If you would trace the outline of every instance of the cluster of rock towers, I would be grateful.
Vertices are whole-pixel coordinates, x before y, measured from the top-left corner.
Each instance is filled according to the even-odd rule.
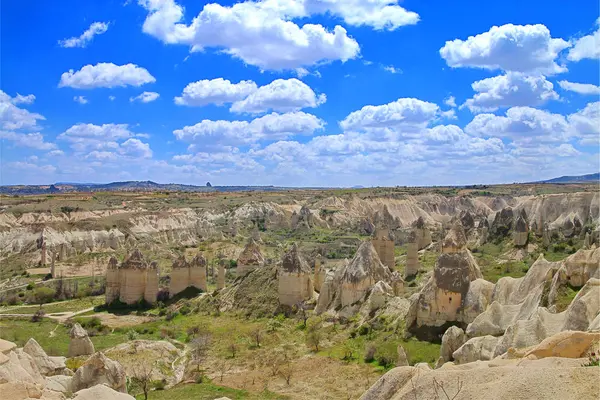
[[[135,249],[120,265],[114,256],[110,259],[106,273],[106,291],[105,295],[106,303],[109,304],[117,300],[127,304],[134,304],[142,300],[151,304],[156,303],[159,290],[159,270],[156,262],[147,262],[140,251]],[[173,264],[170,277],[169,294],[171,298],[190,287],[203,291],[207,291],[207,261],[199,252],[190,262],[183,256],[179,257]],[[225,287],[225,266],[221,264],[218,271],[217,284],[217,290]]]

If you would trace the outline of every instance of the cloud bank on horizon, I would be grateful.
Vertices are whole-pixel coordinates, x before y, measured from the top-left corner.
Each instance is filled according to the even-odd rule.
[[[339,186],[430,185],[534,181],[562,175],[576,175],[600,171],[600,21],[597,1],[585,0],[576,8],[565,9],[560,0],[494,4],[466,11],[455,4],[428,5],[422,2],[389,0],[271,0],[211,3],[177,0],[143,0],[111,3],[70,1],[35,4],[39,12],[32,13],[32,0],[3,5],[3,86],[0,94],[1,184],[143,180],[197,184],[308,186]]]

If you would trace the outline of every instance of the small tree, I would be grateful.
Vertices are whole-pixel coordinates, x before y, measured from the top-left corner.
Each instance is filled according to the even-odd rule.
[[[232,358],[235,358],[238,350],[238,346],[236,342],[235,341],[231,341],[228,346],[228,349],[231,354]]]
[[[148,394],[151,389],[152,385],[152,378],[154,371],[154,365],[149,362],[140,362],[135,365],[133,369],[133,374],[132,379],[135,384],[141,389],[144,395],[144,400],[148,400]]]
[[[220,382],[223,382],[224,377],[231,368],[231,363],[226,360],[220,360],[217,364],[217,369],[219,372]]]
[[[298,315],[303,322],[303,327],[306,327],[309,316],[307,310],[307,306],[302,302],[298,302],[294,307]]]
[[[212,340],[212,336],[210,332],[204,330],[198,333],[190,343],[191,347],[191,353],[193,361],[197,367],[197,372],[200,373],[199,379],[201,380],[203,375],[201,372],[200,365],[205,359],[210,348]]]
[[[313,347],[316,353],[319,351],[319,347],[322,340],[322,334],[320,329],[314,329],[310,331],[309,331],[306,338],[307,344],[309,347]]]
[[[48,287],[40,286],[42,287],[35,288],[33,292],[33,300],[40,305],[40,309],[46,303],[51,302],[54,297],[56,293],[54,289]]]
[[[263,337],[263,332],[261,328],[260,327],[256,327],[251,331],[249,335],[250,339],[254,342],[257,348],[259,348]]]
[[[283,363],[280,368],[280,374],[285,380],[287,385],[289,386],[292,377],[294,372],[293,364],[292,364],[291,360],[287,359]]]

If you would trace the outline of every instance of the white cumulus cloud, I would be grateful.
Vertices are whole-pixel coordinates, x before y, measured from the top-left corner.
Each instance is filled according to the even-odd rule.
[[[44,116],[41,115],[16,106],[15,104],[30,104],[36,98],[33,95],[25,96],[18,95],[13,98],[1,90],[0,91],[0,128],[7,130],[30,129],[39,129],[37,122],[40,120],[45,120]]]
[[[546,26],[541,24],[533,25],[519,25],[508,24],[501,26],[494,26],[487,32],[472,36],[465,40],[457,39],[447,42],[440,50],[440,54],[450,67],[466,67],[531,73],[535,72],[549,75],[567,71],[566,67],[558,65],[556,60],[560,52],[570,46],[569,42],[559,38],[552,38],[550,32]]]
[[[568,54],[567,58],[571,61],[577,62],[583,59],[600,59],[600,27],[592,34],[584,36],[575,41],[574,46],[570,50]],[[596,21],[596,25],[600,26],[600,16]]]
[[[104,34],[108,30],[109,24],[102,22],[93,22],[90,26],[85,32],[78,37],[72,37],[68,39],[60,40],[59,45],[66,48],[70,48],[79,47],[83,48],[87,46],[92,40],[94,36]]]
[[[130,97],[130,102],[134,102],[137,101],[144,103],[148,103],[156,100],[159,98],[160,94],[155,92],[148,92],[146,91],[135,97]]]
[[[559,100],[558,94],[554,91],[553,84],[542,75],[535,75],[531,76],[520,73],[510,72],[506,74],[481,80],[473,83],[472,87],[474,91],[479,92],[472,98],[467,100],[463,106],[468,108],[473,112],[485,112],[494,111],[500,108],[507,108],[515,106],[533,106],[540,105],[550,100]]]
[[[360,51],[358,43],[347,35],[346,29],[336,25],[331,32],[319,24],[306,24],[301,27],[288,19],[305,13],[301,3],[286,1],[242,2],[229,7],[213,3],[206,4],[200,13],[192,21],[190,25],[183,23],[184,9],[173,0],[137,0],[149,13],[143,25],[143,31],[168,44],[180,44],[191,46],[192,51],[200,51],[206,48],[220,48],[224,52],[249,64],[265,69],[274,70],[293,69],[318,63],[338,60],[345,61],[357,57]]]
[[[119,66],[112,63],[99,63],[95,65],[86,65],[77,71],[71,70],[62,74],[58,87],[70,87],[78,89],[108,88],[132,86],[136,87],[157,81],[146,69],[133,64],[128,64]]]
[[[379,128],[396,127],[401,126],[405,128],[423,128],[436,117],[439,116],[440,110],[436,104],[413,98],[401,98],[393,102],[383,105],[375,106],[371,105],[365,106],[360,110],[350,113],[340,124],[344,130],[371,128]]]
[[[571,91],[581,94],[586,95],[596,95],[596,96],[600,95],[600,86],[594,85],[595,84],[579,83],[571,82],[564,80],[558,82],[559,86],[564,90]]]
[[[257,86],[255,82],[248,80],[237,83],[232,83],[228,80],[220,78],[209,80],[202,80],[190,83],[184,88],[182,95],[174,98],[175,104],[191,106],[202,106],[210,104],[222,105],[227,103],[231,103],[244,99],[256,90]]]
[[[314,108],[322,104],[327,100],[325,94],[316,95],[314,91],[307,85],[298,79],[293,78],[291,79],[278,79],[267,85],[263,86],[252,92],[249,96],[242,100],[235,102],[231,107],[231,112],[242,113],[263,113],[271,110],[281,112],[295,111],[304,108]]]
[[[205,120],[192,126],[187,126],[173,132],[177,140],[208,147],[212,146],[243,145],[254,143],[261,140],[278,140],[297,135],[310,135],[324,127],[324,122],[313,115],[298,111],[284,114],[272,113],[250,121],[243,121]]]
[[[85,97],[80,95],[81,96],[74,96],[73,100],[78,103],[83,105],[88,103],[88,101]]]

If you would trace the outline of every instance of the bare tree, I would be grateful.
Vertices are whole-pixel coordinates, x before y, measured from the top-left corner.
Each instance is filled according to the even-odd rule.
[[[238,346],[236,342],[235,341],[231,341],[228,346],[228,349],[231,354],[232,358],[235,358],[238,350]]]
[[[314,348],[315,352],[319,352],[319,347],[322,340],[322,334],[320,329],[316,328],[308,332],[306,339],[307,343],[309,346]]]
[[[148,400],[148,394],[151,389],[152,385],[152,378],[154,371],[154,364],[147,362],[140,362],[135,365],[133,369],[133,374],[132,379],[135,383],[143,392],[144,396],[144,400]]]
[[[285,379],[287,385],[289,386],[292,377],[294,372],[294,367],[290,359],[286,359],[280,368],[280,372],[281,376]]]
[[[212,340],[212,334],[205,330],[198,333],[190,343],[192,359],[197,367],[197,372],[200,373],[200,379],[203,375],[201,369],[201,364],[205,359],[210,348]]]
[[[307,311],[307,307],[303,302],[299,302],[294,306],[300,318],[303,322],[303,327],[306,327],[309,316]]]
[[[261,342],[263,337],[263,332],[261,328],[260,327],[256,327],[251,331],[249,335],[251,339],[255,344],[257,348],[260,347]]]
[[[433,378],[434,388],[436,399],[440,399],[439,389],[442,392],[447,400],[454,400],[462,390],[463,384],[463,383],[458,376],[457,378],[457,385],[456,392],[452,397],[448,394],[449,388],[447,392],[443,382],[442,383],[438,382],[435,378]]]
[[[217,364],[217,369],[219,372],[220,382],[223,382],[223,379],[226,374],[230,371],[232,366],[231,365],[227,360],[220,360]]]

